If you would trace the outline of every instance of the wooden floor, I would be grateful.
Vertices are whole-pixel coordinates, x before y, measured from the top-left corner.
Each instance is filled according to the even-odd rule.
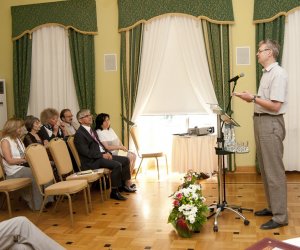
[[[300,173],[287,173],[288,183],[288,196],[289,226],[267,231],[258,229],[260,225],[267,221],[270,217],[255,217],[252,212],[243,212],[244,216],[251,222],[247,227],[234,213],[224,210],[218,220],[218,232],[213,232],[213,217],[207,221],[200,233],[194,234],[192,238],[186,239],[180,238],[173,229],[171,225],[167,223],[167,218],[173,202],[167,197],[173,193],[181,182],[181,176],[173,175],[163,178],[158,182],[155,175],[146,177],[140,174],[137,180],[138,192],[127,196],[128,200],[124,202],[119,202],[112,200],[101,202],[99,192],[92,191],[93,212],[87,216],[81,202],[84,197],[76,196],[74,202],[74,228],[71,227],[68,211],[68,206],[66,200],[61,204],[55,214],[51,209],[44,212],[38,224],[39,228],[62,245],[68,249],[132,249],[211,249],[244,249],[266,237],[283,240],[300,236]],[[226,190],[228,204],[233,204],[256,210],[266,207],[262,183],[259,175],[242,173],[227,173]],[[218,195],[216,178],[201,181],[204,195],[207,199],[208,204],[217,200]],[[14,216],[23,215],[35,223],[38,214],[32,212],[19,202],[13,201]],[[8,218],[7,211],[3,207],[0,212],[0,221]]]

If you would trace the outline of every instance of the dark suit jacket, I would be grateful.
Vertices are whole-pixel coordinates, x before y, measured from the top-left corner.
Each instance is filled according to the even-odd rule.
[[[82,168],[85,169],[96,169],[100,167],[96,161],[100,158],[103,158],[102,154],[99,148],[99,144],[97,143],[83,126],[80,126],[78,130],[76,132],[74,138],[74,143],[78,152],[81,162]]]

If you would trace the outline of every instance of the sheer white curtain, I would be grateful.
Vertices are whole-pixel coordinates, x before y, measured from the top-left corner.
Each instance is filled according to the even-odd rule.
[[[285,27],[285,31],[284,46],[282,66],[287,70],[289,78],[288,83],[288,108],[287,112],[285,116],[286,130],[287,131],[285,140],[284,141],[284,156],[283,158],[286,170],[291,171],[295,170],[300,171],[300,101],[299,103],[300,87],[299,81],[300,77],[300,31],[300,10],[288,15],[287,20]]]
[[[217,102],[210,76],[208,67],[202,30],[201,21],[188,17],[169,17],[154,20],[150,23],[145,25],[143,40],[143,48],[141,58],[141,65],[139,86],[135,108],[132,120],[135,122],[139,115],[144,114],[160,114],[207,114],[211,113],[208,103],[212,103],[216,104]]]
[[[51,107],[57,109],[59,111],[65,108],[69,108],[75,115],[79,108],[74,83],[72,71],[69,44],[67,31],[63,28],[59,26],[51,26],[49,27],[44,27],[34,32],[32,38],[32,61],[31,80],[30,97],[28,110],[28,114],[39,117],[40,113],[43,109]]]
[[[136,121],[137,117],[142,113],[151,95],[154,86],[157,80],[163,62],[166,49],[171,22],[171,17],[165,17],[167,18],[157,19],[150,23],[145,25],[143,37],[143,46],[141,58],[141,62],[140,77],[137,97],[135,107],[133,114],[132,121]]]
[[[185,68],[183,68],[187,71],[189,81],[188,82],[191,86],[200,104],[206,113],[212,113],[211,109],[209,104],[218,104],[216,97],[210,75],[208,65],[201,23],[201,21],[185,17],[174,17],[175,26],[177,29],[177,36],[179,44],[183,45],[179,51],[182,55]]]

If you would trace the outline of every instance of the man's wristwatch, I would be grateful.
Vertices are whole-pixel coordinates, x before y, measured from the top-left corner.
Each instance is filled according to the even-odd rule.
[[[254,103],[256,103],[256,99],[257,97],[258,96],[254,95],[252,101]]]

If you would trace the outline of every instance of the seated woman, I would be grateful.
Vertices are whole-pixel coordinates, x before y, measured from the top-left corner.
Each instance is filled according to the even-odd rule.
[[[102,113],[96,116],[96,125],[95,129],[97,133],[100,140],[106,148],[107,150],[111,151],[113,155],[118,155],[118,150],[121,150],[127,152],[127,157],[129,158],[130,162],[130,171],[132,175],[132,173],[134,169],[136,157],[136,154],[132,152],[128,151],[128,150],[122,143],[114,131],[110,126],[110,117],[107,113]],[[131,188],[135,188],[135,184],[131,184]]]
[[[11,118],[6,122],[2,131],[2,138],[0,142],[0,153],[3,159],[4,170],[8,179],[13,178],[21,178],[26,177],[32,179],[32,189],[34,208],[32,205],[31,198],[28,191],[24,190],[22,194],[22,198],[27,202],[29,207],[33,210],[39,210],[42,203],[43,198],[33,177],[31,169],[28,166],[28,164],[25,158],[25,146],[20,138],[22,134],[24,122],[20,119],[15,118]],[[53,196],[47,201],[53,201]]]
[[[56,110],[52,108],[47,108],[41,112],[40,118],[43,125],[38,133],[39,136],[42,140],[45,146],[51,139],[52,139],[56,137],[63,138],[64,138],[68,135],[63,124],[59,121],[59,112]]]
[[[41,124],[40,120],[36,117],[30,115],[25,118],[25,126],[28,132],[25,136],[23,140],[25,147],[26,147],[33,143],[38,143],[44,145],[43,141],[42,140],[38,134],[41,128]],[[45,140],[46,144],[47,143],[49,142]]]

